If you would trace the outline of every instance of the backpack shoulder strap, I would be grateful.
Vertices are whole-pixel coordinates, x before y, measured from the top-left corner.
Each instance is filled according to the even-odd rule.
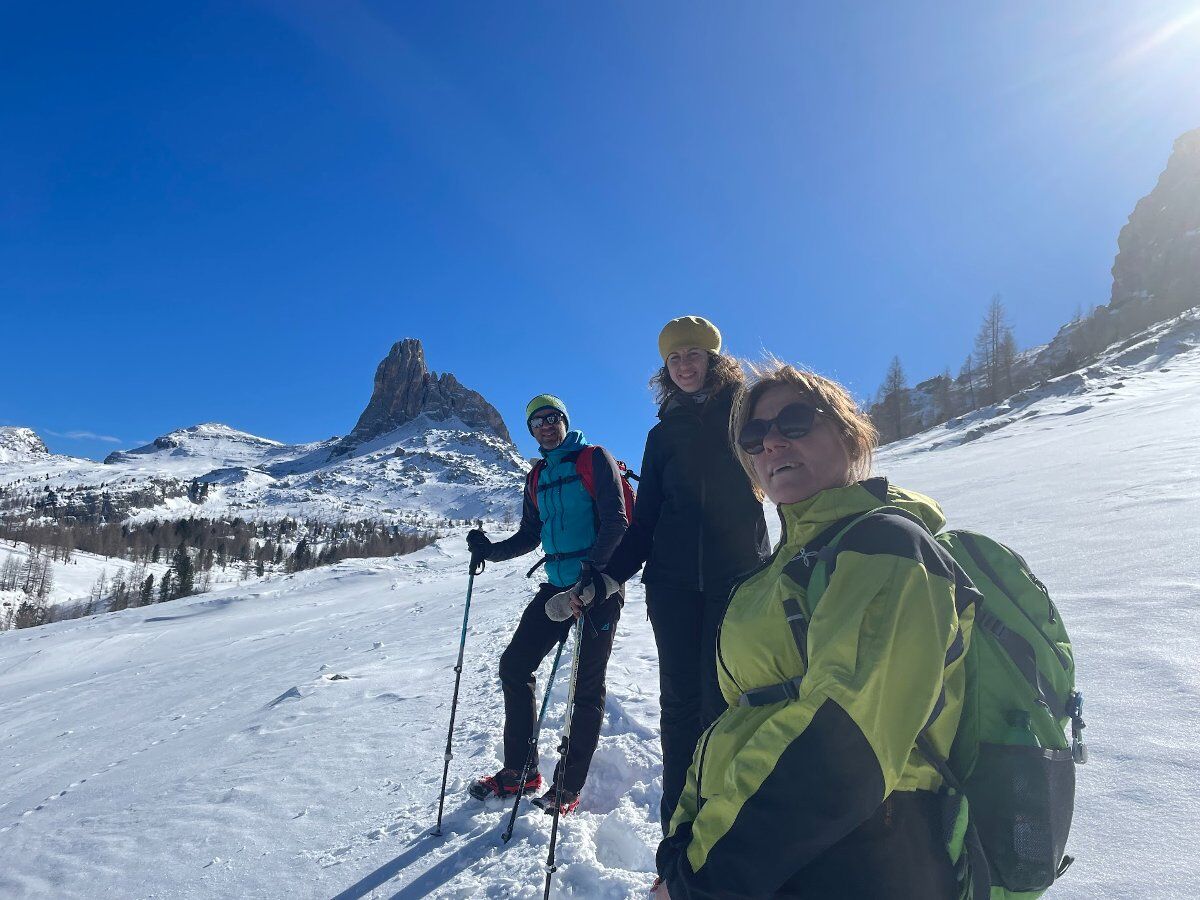
[[[574,459],[576,470],[589,496],[595,499],[596,494],[594,472],[594,453],[596,449],[596,445],[588,445],[579,450]]]
[[[535,509],[538,509],[538,485],[540,474],[546,463],[544,459],[537,461],[527,474],[526,479],[526,490],[532,501]]]
[[[919,517],[899,507],[893,506],[881,506],[839,523],[841,527],[825,540],[819,539],[812,545],[816,548],[810,552],[805,547],[805,557],[811,554],[812,562],[805,561],[807,565],[812,565],[812,572],[808,582],[807,592],[809,610],[813,609],[828,584],[829,568],[840,551],[841,545],[846,536],[860,523],[880,513],[900,517],[913,522],[928,533],[928,528]]]

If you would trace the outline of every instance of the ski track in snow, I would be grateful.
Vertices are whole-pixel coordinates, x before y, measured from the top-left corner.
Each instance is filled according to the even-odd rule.
[[[69,898],[113,897],[540,898],[551,820],[525,802],[509,844],[500,841],[509,806],[465,797],[467,780],[498,768],[503,714],[496,665],[534,585],[522,576],[531,559],[491,565],[475,582],[442,838],[432,838],[467,577],[461,536],[450,537],[409,557],[359,561],[240,585],[171,603],[0,634],[0,897]],[[1079,796],[1068,851],[1078,859],[1049,898],[1200,897],[1200,868],[1191,845],[1200,825],[1196,732],[1200,732],[1200,670],[1192,648],[1200,625],[1200,551],[1194,523],[1200,514],[1200,358],[1198,326],[1173,350],[1128,350],[1125,361],[1053,382],[1021,401],[893,445],[880,455],[878,470],[941,501],[953,526],[980,529],[1018,548],[1054,594],[1075,641],[1092,760],[1079,770]],[[605,722],[581,808],[561,823],[555,897],[642,898],[652,878],[660,793],[656,656],[640,584],[634,583],[621,620],[610,667]],[[543,775],[552,769],[565,703],[569,645],[553,689],[541,743]]]

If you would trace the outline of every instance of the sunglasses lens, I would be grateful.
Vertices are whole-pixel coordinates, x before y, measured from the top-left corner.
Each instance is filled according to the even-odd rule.
[[[537,416],[531,417],[528,421],[528,425],[531,430],[535,430],[540,428],[544,425],[554,425],[561,421],[562,417],[560,413],[549,413],[542,416]]]
[[[815,421],[816,409],[805,403],[793,403],[781,410],[778,416],[770,420],[752,419],[744,425],[738,437],[738,443],[741,449],[752,456],[764,451],[764,442],[772,427],[777,427],[781,435],[788,439],[802,438],[810,432]]]
[[[781,410],[775,421],[777,426],[785,438],[792,439],[803,437],[811,431],[815,418],[815,411],[812,406],[802,403],[796,403],[788,406]]]
[[[764,448],[763,441],[770,429],[772,423],[759,419],[752,419],[745,424],[738,435],[738,443],[742,450],[748,454],[755,455],[762,452]]]

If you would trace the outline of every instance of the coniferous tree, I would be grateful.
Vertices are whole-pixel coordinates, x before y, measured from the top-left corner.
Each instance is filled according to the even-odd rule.
[[[952,390],[953,379],[948,368],[934,379],[931,394],[934,407],[936,423],[944,422],[950,419],[955,415],[954,397]]]
[[[145,606],[150,604],[153,598],[154,582],[154,574],[148,574],[141,586],[140,598],[140,605]]]
[[[40,575],[36,592],[36,596],[40,599],[44,599],[48,598],[54,586],[55,577],[50,556],[44,556],[40,568]]]
[[[976,366],[981,378],[981,403],[985,405],[996,402],[1011,393],[1012,381],[1012,365],[1015,358],[1015,344],[1000,294],[992,297],[975,340],[975,356]]]
[[[909,406],[907,382],[900,359],[896,355],[891,362],[880,391],[880,404],[885,432],[889,440],[895,440],[907,435],[905,424]]]
[[[194,593],[194,566],[187,550],[181,542],[176,551],[172,566],[174,586],[173,597],[186,597]]]
[[[1010,396],[1015,393],[1014,380],[1014,370],[1017,353],[1015,338],[1011,328],[1006,326],[1002,335],[999,347],[997,360],[998,376],[1001,380],[1006,396]]]
[[[972,356],[969,353],[960,371],[959,380],[961,383],[965,378],[965,382],[968,392],[968,409],[971,410],[978,408],[977,398],[974,385],[975,379]]]

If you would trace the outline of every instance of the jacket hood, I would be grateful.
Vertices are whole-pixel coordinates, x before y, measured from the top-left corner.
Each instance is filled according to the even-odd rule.
[[[784,530],[784,544],[802,545],[815,537],[825,528],[841,519],[860,514],[885,505],[894,505],[919,517],[933,533],[937,533],[947,522],[937,502],[927,496],[891,485],[885,477],[875,477],[843,487],[827,489],[803,501],[778,506],[778,510]]]
[[[579,450],[588,445],[588,442],[582,431],[577,429],[568,431],[562,443],[558,446],[551,450],[540,449],[540,453],[544,458],[549,459],[553,456],[560,456],[570,452]]]

